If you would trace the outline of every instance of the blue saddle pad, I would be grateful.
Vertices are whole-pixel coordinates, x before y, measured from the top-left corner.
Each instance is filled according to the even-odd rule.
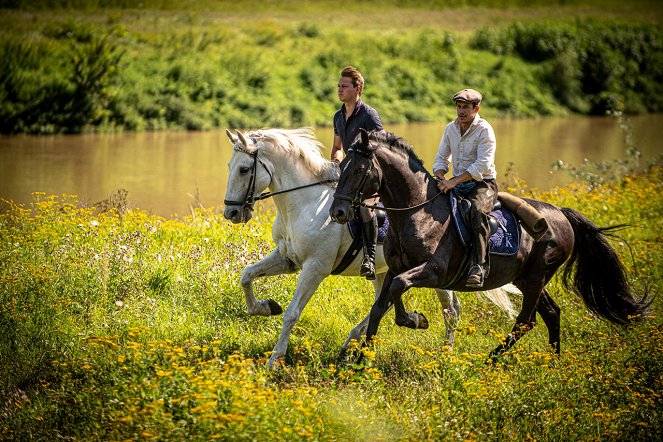
[[[389,226],[389,222],[387,217],[383,211],[377,211],[376,214],[378,221],[378,244],[382,244],[386,235]],[[348,224],[349,230],[353,239],[361,239],[362,235],[361,222],[355,218],[352,218]],[[379,206],[382,206],[382,203],[378,203]]]
[[[497,219],[499,225],[496,232],[491,235],[489,239],[489,247],[491,255],[512,256],[518,252],[520,239],[520,226],[514,214],[503,207],[491,212],[491,216]],[[461,241],[466,247],[470,245],[472,241],[472,234],[470,230],[463,220],[459,208],[459,197],[453,192],[449,192],[449,196],[451,208],[451,216]]]

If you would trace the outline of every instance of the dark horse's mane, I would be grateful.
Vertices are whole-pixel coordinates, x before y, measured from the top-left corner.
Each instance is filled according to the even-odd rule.
[[[420,167],[424,171],[428,173],[423,164],[423,162],[416,154],[411,146],[402,138],[391,132],[385,131],[374,131],[369,134],[369,140],[375,141],[387,147],[392,151],[397,151],[405,153],[410,160],[410,164],[414,163]]]

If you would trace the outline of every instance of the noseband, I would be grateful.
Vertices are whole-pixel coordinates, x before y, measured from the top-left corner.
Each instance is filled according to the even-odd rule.
[[[235,144],[234,151],[243,152],[253,157],[253,163],[249,180],[249,184],[243,201],[224,200],[224,205],[228,206],[230,205],[234,206],[241,205],[243,210],[247,209],[252,211],[255,202],[272,195],[266,194],[262,194],[255,198],[256,176],[258,161],[263,166],[269,175],[271,184],[272,178],[272,174],[263,161],[258,158],[259,149],[256,149],[253,153],[249,152],[237,144]]]
[[[380,170],[375,164],[375,158],[372,153],[361,149],[355,149],[349,148],[347,152],[348,155],[357,154],[369,160],[369,167],[367,167],[365,172],[360,181],[354,195],[342,194],[335,193],[333,198],[345,201],[349,201],[354,210],[362,204],[362,200],[368,199],[363,196],[364,188],[369,177],[374,168],[378,174],[378,178],[379,180]]]

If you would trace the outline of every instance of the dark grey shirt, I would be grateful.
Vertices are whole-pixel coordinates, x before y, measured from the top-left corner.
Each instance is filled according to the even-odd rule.
[[[374,130],[383,130],[383,126],[380,118],[376,110],[364,103],[359,99],[353,112],[347,120],[345,118],[345,107],[343,103],[340,109],[335,113],[333,121],[334,125],[334,131],[335,135],[339,135],[341,139],[344,152],[351,146],[356,137],[359,133],[359,129],[362,128],[370,132]]]

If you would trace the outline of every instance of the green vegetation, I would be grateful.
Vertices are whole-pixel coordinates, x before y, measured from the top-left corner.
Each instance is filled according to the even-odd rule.
[[[274,372],[263,368],[281,328],[281,319],[248,316],[239,279],[242,269],[270,252],[273,213],[260,205],[249,225],[231,225],[216,209],[196,210],[189,218],[170,220],[127,208],[125,193],[117,192],[94,208],[83,207],[74,196],[37,194],[28,208],[0,199],[0,440],[217,440],[660,440],[663,403],[663,301],[657,296],[647,320],[621,328],[596,319],[554,279],[548,289],[562,309],[562,356],[550,354],[544,325],[539,325],[494,367],[485,365],[486,356],[513,326],[504,313],[472,294],[460,294],[463,311],[453,351],[442,342],[443,316],[431,290],[411,290],[404,300],[409,310],[424,312],[432,325],[427,332],[398,328],[387,314],[375,346],[365,352],[365,366],[338,365],[335,358],[349,330],[371,309],[372,285],[360,278],[329,277],[321,285],[293,331],[284,367]],[[517,116],[614,111],[661,111],[661,11],[655,2],[638,1],[632,10],[619,1],[585,1],[576,19],[566,2],[503,0],[496,9],[487,0],[453,2],[467,8],[448,10],[449,1],[439,0],[431,11],[414,1],[350,2],[286,2],[291,13],[281,13],[282,2],[252,2],[145,0],[137,10],[127,1],[55,0],[1,0],[0,30],[0,131],[33,133],[315,125],[327,123],[336,107],[335,87],[339,69],[350,62],[361,68],[367,77],[366,99],[390,122],[437,119],[452,114],[447,98],[463,83],[483,90],[494,114]],[[610,164],[558,165],[581,182],[546,192],[533,191],[509,173],[502,189],[580,210],[598,225],[631,224],[614,243],[635,293],[657,292],[662,282],[663,168],[652,164],[642,174],[636,150],[629,150],[628,159]],[[295,287],[297,274],[258,280],[255,292],[287,306]]]
[[[244,440],[659,440],[663,406],[661,297],[655,299],[650,319],[632,326],[618,327],[596,319],[554,279],[548,289],[562,308],[562,355],[556,358],[546,349],[547,335],[543,324],[525,337],[495,368],[484,365],[486,355],[512,326],[505,314],[471,294],[461,294],[463,312],[453,352],[442,343],[443,319],[436,298],[430,290],[412,290],[405,299],[408,309],[425,312],[432,326],[425,332],[396,327],[388,314],[364,367],[336,365],[336,357],[347,332],[368,312],[372,299],[372,286],[361,278],[331,277],[324,281],[293,332],[284,368],[271,373],[263,366],[280,330],[281,318],[248,317],[238,279],[242,268],[268,254],[273,213],[261,210],[248,225],[232,225],[213,209],[196,211],[192,217],[171,221],[137,210],[128,212],[119,200],[105,205],[106,212],[80,207],[75,197],[35,195],[35,202],[27,209],[3,200],[0,229],[0,439],[15,440]],[[531,195],[558,205],[578,208],[598,225],[628,223],[634,226],[621,232],[624,240],[613,243],[627,269],[635,294],[661,287],[663,188],[663,169],[653,166],[646,175],[621,177],[617,182],[582,184]],[[287,305],[295,288],[296,274],[257,281],[258,295]]]
[[[626,9],[621,2],[584,2],[585,8],[579,12],[562,1],[555,5],[534,1],[477,2],[466,3],[436,2],[318,2],[223,2],[141,2],[141,9],[128,9],[131,2],[58,1],[24,2],[16,0],[0,3],[4,7],[0,22],[0,133],[48,133],[96,131],[328,125],[337,106],[336,84],[341,67],[353,63],[366,77],[365,98],[388,123],[447,119],[453,112],[448,99],[461,86],[470,85],[484,92],[488,115],[521,117],[564,114],[570,112],[603,114],[607,111],[656,112],[663,111],[663,36],[660,26],[662,8],[655,2],[641,1]]]

